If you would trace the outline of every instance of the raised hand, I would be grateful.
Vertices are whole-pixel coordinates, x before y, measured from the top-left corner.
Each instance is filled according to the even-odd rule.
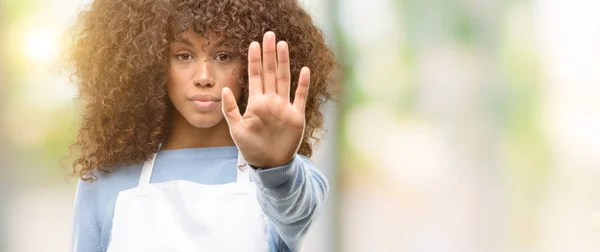
[[[308,93],[310,78],[310,70],[306,67],[302,68],[300,74],[293,104],[290,103],[290,62],[288,46],[283,40],[275,45],[276,38],[274,32],[266,32],[263,38],[262,59],[261,61],[261,48],[259,42],[252,42],[249,47],[248,60],[249,94],[248,103],[245,113],[241,116],[238,106],[230,89],[226,88],[222,89],[223,112],[228,123],[231,136],[247,162],[251,165],[258,168],[268,168],[280,166],[289,163],[298,149],[302,139],[305,125],[305,106]]]

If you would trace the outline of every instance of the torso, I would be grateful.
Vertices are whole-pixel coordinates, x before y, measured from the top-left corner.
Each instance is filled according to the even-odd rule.
[[[196,183],[210,185],[217,185],[231,183],[236,181],[236,170],[231,168],[236,166],[237,160],[237,147],[220,147],[185,149],[160,151],[157,156],[154,166],[154,170],[150,182],[153,183],[158,183],[175,180],[184,180]],[[136,165],[116,168],[114,172],[107,174],[99,174],[98,178],[92,185],[96,187],[98,205],[103,209],[98,209],[97,216],[98,223],[101,228],[100,241],[107,241],[102,244],[103,251],[107,250],[109,239],[111,232],[115,206],[117,195],[122,191],[132,189],[138,185],[143,164],[141,163]],[[271,244],[275,242],[277,238],[272,235],[269,239]]]

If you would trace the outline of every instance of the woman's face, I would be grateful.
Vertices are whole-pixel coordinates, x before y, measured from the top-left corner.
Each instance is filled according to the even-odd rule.
[[[240,100],[241,88],[238,81],[241,69],[241,61],[234,51],[224,46],[222,38],[209,36],[210,44],[206,39],[189,29],[181,35],[182,41],[175,41],[170,44],[169,63],[167,74],[167,89],[168,95],[176,110],[174,112],[179,114],[195,127],[200,128],[209,128],[214,126],[224,119],[221,108],[221,90],[225,87],[231,88],[236,100]]]

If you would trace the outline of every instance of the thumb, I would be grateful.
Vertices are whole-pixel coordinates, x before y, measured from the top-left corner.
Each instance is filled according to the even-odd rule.
[[[222,111],[228,124],[231,128],[236,127],[237,124],[241,123],[242,119],[240,112],[232,92],[229,88],[226,87],[222,89],[221,97],[222,95]]]

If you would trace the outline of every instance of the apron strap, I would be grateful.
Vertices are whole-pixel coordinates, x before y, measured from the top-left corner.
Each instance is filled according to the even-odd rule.
[[[237,170],[237,182],[238,184],[242,183],[244,184],[249,183],[250,180],[249,175],[251,167],[250,167],[244,159],[241,152],[239,150],[238,152],[237,167],[236,172]]]
[[[153,168],[156,158],[158,152],[154,153],[153,152],[151,159],[145,161],[142,170],[139,181],[138,186],[146,185],[149,184],[151,179]],[[162,145],[162,143],[158,145],[159,152]]]

